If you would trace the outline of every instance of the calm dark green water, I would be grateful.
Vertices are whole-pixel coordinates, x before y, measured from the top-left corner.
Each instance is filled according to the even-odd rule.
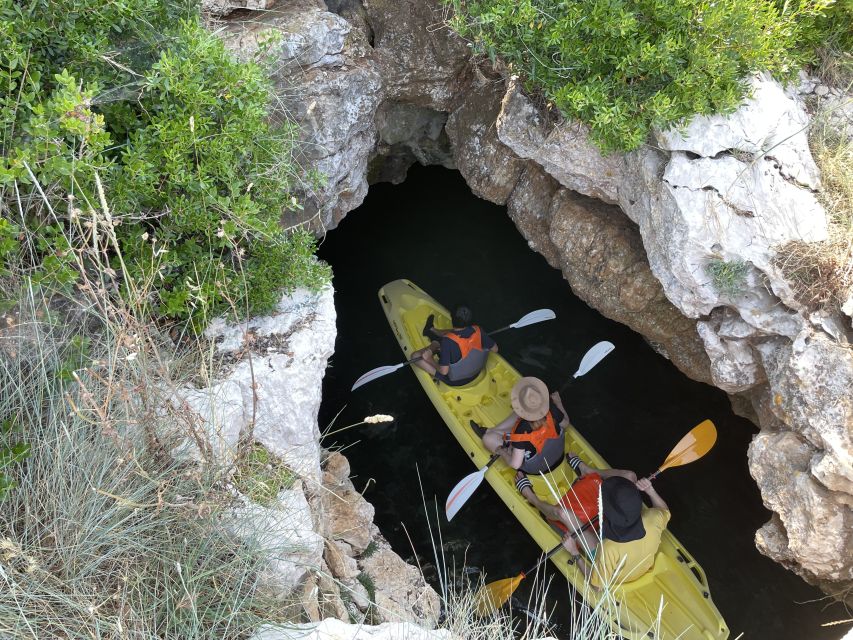
[[[502,208],[473,197],[458,173],[436,168],[414,168],[405,184],[373,186],[366,202],[325,239],[319,254],[333,266],[338,322],[336,351],[326,375],[320,418],[321,429],[339,415],[333,430],[380,412],[395,416],[394,423],[361,426],[327,438],[326,446],[345,447],[356,485],[376,508],[376,523],[402,557],[435,564],[423,501],[425,497],[435,534],[436,509],[447,565],[480,567],[492,580],[516,574],[537,561],[540,552],[486,483],[450,524],[443,517],[443,502],[455,483],[474,469],[410,372],[405,369],[350,393],[352,382],[368,369],[403,360],[376,298],[378,288],[392,279],[408,277],[448,307],[463,301],[473,309],[478,323],[487,329],[505,326],[534,308],[554,308],[558,320],[499,335],[500,352],[525,375],[536,375],[555,388],[570,378],[582,354],[598,340],[609,339],[617,348],[596,369],[574,383],[563,399],[573,423],[613,465],[646,474],[655,469],[679,439],[703,418],[713,419],[720,433],[717,445],[704,459],[661,475],[655,486],[673,510],[670,528],[706,569],[713,597],[736,638],[817,640],[841,638],[847,627],[821,627],[822,623],[849,617],[836,604],[826,609],[820,592],[758,553],[753,544],[754,532],[770,517],[747,470],[746,450],[756,427],[732,413],[725,393],[688,379],[630,330],[605,318],[574,296],[560,274],[529,249]],[[568,588],[559,574],[551,589],[559,621],[567,615]]]

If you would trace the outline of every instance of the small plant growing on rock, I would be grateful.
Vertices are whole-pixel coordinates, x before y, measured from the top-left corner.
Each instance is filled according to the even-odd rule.
[[[746,262],[738,260],[732,261],[727,261],[720,259],[713,259],[708,264],[706,268],[714,286],[719,293],[731,297],[741,292],[744,286],[748,265]]]
[[[234,479],[234,484],[242,494],[248,497],[253,501],[266,506],[270,505],[281,491],[292,487],[296,479],[295,474],[282,463],[279,459],[260,443],[253,443],[238,466]]]

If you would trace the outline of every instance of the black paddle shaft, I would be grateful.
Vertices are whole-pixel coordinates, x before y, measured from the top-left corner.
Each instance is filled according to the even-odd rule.
[[[547,552],[547,554],[528,570],[521,573],[522,576],[526,576],[533,572],[540,566],[563,548],[562,542]],[[576,537],[592,525],[598,518],[597,514],[592,519],[585,523],[579,532],[572,532],[571,537]]]

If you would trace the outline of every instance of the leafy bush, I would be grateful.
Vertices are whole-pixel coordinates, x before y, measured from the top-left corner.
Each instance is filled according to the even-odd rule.
[[[282,290],[302,285],[317,287],[328,280],[328,268],[313,257],[314,239],[305,231],[284,232],[281,217],[300,208],[291,191],[300,170],[292,159],[296,131],[291,123],[271,124],[268,109],[271,87],[262,67],[233,59],[219,40],[204,29],[191,6],[173,1],[126,0],[104,3],[94,0],[31,0],[26,7],[14,0],[0,0],[0,150],[0,205],[5,219],[0,227],[0,254],[8,261],[29,260],[35,280],[69,289],[83,267],[106,272],[106,290],[119,289],[130,295],[154,282],[154,293],[138,303],[150,305],[156,313],[203,325],[211,313],[228,308],[241,312],[269,310]],[[113,258],[109,265],[81,263],[72,246],[111,245]],[[17,238],[27,238],[26,249],[15,251]]]
[[[540,92],[567,117],[579,119],[589,125],[593,139],[604,150],[631,150],[645,142],[652,127],[663,128],[688,121],[695,114],[727,113],[735,109],[747,93],[744,79],[752,72],[766,70],[785,76],[795,71],[801,56],[795,50],[799,35],[798,20],[820,12],[826,0],[803,0],[797,7],[782,14],[773,3],[760,0],[588,0],[448,0],[456,11],[449,24],[471,40],[475,50],[504,60],[512,70],[522,74],[529,90]]]

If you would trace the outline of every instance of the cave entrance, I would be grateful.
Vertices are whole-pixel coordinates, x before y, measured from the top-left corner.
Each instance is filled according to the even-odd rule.
[[[522,374],[538,376],[555,389],[569,379],[583,353],[599,339],[616,344],[614,353],[564,394],[564,403],[574,425],[613,466],[649,474],[690,427],[709,417],[718,426],[718,445],[700,462],[665,473],[655,484],[673,512],[670,528],[707,570],[712,596],[735,636],[742,631],[749,638],[833,638],[838,633],[819,625],[833,619],[833,612],[820,610],[823,594],[754,549],[753,534],[770,516],[747,469],[746,449],[756,427],[732,412],[726,393],[687,378],[629,328],[601,316],[573,294],[560,273],[530,249],[502,208],[474,197],[457,171],[415,165],[402,185],[379,184],[372,187],[366,201],[326,237],[318,253],[333,266],[338,333],[335,353],[325,377],[320,418],[321,430],[334,421],[334,431],[378,412],[395,416],[394,423],[360,426],[329,437],[323,444],[346,449],[356,486],[376,508],[376,522],[397,553],[411,561],[416,553],[428,579],[438,586],[424,500],[434,529],[438,512],[447,567],[477,566],[493,579],[516,574],[537,560],[539,549],[486,484],[451,523],[444,521],[443,503],[453,484],[474,469],[410,372],[402,370],[350,393],[352,382],[368,369],[403,360],[376,298],[377,289],[390,280],[407,277],[448,306],[464,301],[475,313],[476,322],[487,329],[504,326],[532,309],[547,307],[556,310],[557,320],[500,335],[501,352]],[[567,597],[565,583],[559,575],[552,592],[558,598]]]

